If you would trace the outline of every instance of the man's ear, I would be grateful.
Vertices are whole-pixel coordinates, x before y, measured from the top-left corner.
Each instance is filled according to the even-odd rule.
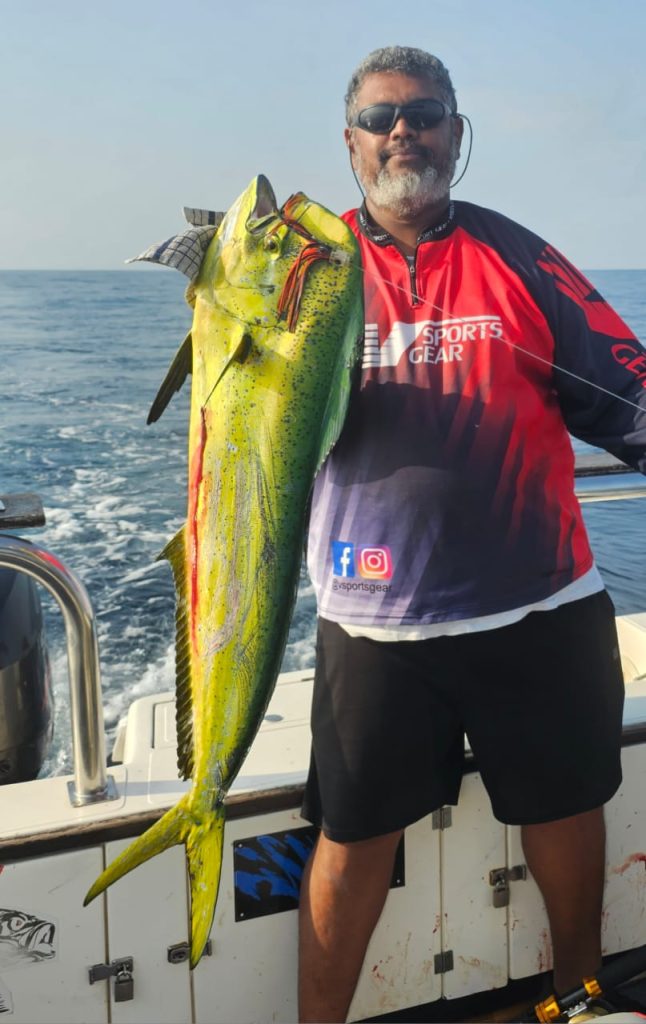
[[[464,120],[458,113],[451,118],[454,137],[457,142],[457,155],[459,158],[464,129]]]
[[[347,127],[344,130],[344,136],[345,142],[349,152],[351,163],[354,169],[354,148],[353,133],[351,128]]]

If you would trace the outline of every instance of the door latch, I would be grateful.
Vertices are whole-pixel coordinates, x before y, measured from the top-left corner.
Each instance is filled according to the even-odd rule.
[[[114,1002],[121,1002],[133,1000],[134,996],[134,962],[132,957],[127,957],[114,960],[109,964],[96,964],[89,968],[89,984],[114,977]]]
[[[509,869],[505,868],[494,869],[489,872],[489,883],[493,888],[493,906],[496,908],[508,907],[510,898],[509,882],[513,881],[524,880],[527,878],[527,869],[525,864],[517,865]]]

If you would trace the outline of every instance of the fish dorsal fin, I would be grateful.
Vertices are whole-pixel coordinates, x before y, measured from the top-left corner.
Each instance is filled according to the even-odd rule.
[[[344,424],[352,388],[360,362],[362,342],[362,333],[357,321],[353,320],[349,328],[355,335],[356,339],[353,346],[345,357],[345,363],[341,370],[339,383],[337,388],[332,389],[323,418],[323,432],[316,467],[317,474],[339,437]]]
[[[197,208],[183,207],[183,214],[187,222],[194,226],[202,226],[209,225],[218,227],[224,218],[225,212],[208,210]]]
[[[217,225],[204,225],[202,226],[193,226],[181,233],[150,247],[138,256],[125,261],[129,263],[140,261],[157,263],[177,269],[192,281],[196,279],[208,247],[217,230]]]
[[[157,558],[169,560],[172,569],[176,593],[176,643],[175,648],[176,670],[176,713],[177,735],[177,761],[180,774],[186,780],[192,776],[194,763],[193,710],[189,628],[186,592],[185,527],[183,527],[167,545]]]
[[[180,390],[186,378],[192,371],[192,336],[190,330],[176,354],[153,402],[147,418],[147,425],[157,421],[176,392]]]

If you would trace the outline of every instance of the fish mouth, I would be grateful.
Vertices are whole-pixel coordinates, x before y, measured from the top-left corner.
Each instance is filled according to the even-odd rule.
[[[246,224],[247,229],[252,233],[258,230],[261,225],[261,221],[264,224],[268,218],[275,216],[278,210],[275,194],[271,185],[267,177],[260,173],[255,180],[255,203],[247,219]]]

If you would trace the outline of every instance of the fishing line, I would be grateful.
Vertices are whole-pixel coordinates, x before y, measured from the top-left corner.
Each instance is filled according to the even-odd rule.
[[[460,112],[450,116],[466,121],[469,127],[469,141],[467,155],[464,167],[458,177],[450,183],[449,188],[455,187],[462,179],[466,173],[470,160],[474,136],[472,124],[468,116]],[[352,154],[348,148],[348,152],[352,174],[363,199],[366,197],[363,187],[357,175],[352,162]]]
[[[502,337],[497,340],[522,353],[546,366],[582,383],[641,412],[646,414],[646,408],[596,383],[541,356],[506,338]],[[364,276],[367,274],[375,280],[400,292],[409,297],[409,290],[404,287],[382,277],[378,274],[363,267],[362,263],[357,264],[350,259],[351,264],[359,269]],[[280,319],[271,324],[261,323],[250,325],[240,317],[223,307],[214,297],[213,303],[232,319],[261,330],[274,330],[280,325]],[[436,303],[426,302],[425,304],[445,317],[452,317],[459,322],[464,322],[466,318],[457,316]],[[471,153],[473,133],[470,121],[465,115],[459,115],[469,122],[470,134],[470,141],[466,164],[461,174],[454,184],[461,180],[467,168]],[[208,403],[222,374],[211,390],[203,406]],[[352,171],[361,192],[363,194],[359,180],[351,163]],[[295,224],[295,218],[290,218],[292,224],[287,226],[294,228]]]
[[[646,414],[646,408],[602,386],[558,365],[554,362],[544,358],[537,354],[503,337],[497,340],[552,368],[608,395]],[[404,287],[386,279],[356,263],[353,265],[359,268],[364,275],[368,274],[381,283],[388,285],[409,297],[409,291]],[[445,317],[453,317],[459,322],[464,322],[466,318],[456,316],[442,307],[434,303],[425,303],[432,309],[440,313]]]
[[[460,113],[456,113],[453,117],[458,117],[469,124],[469,143],[467,155],[464,167],[457,179],[451,183],[450,188],[454,187],[461,181],[465,174],[468,167],[471,155],[474,134],[471,122],[467,115]]]
[[[553,369],[566,375],[630,406],[642,412],[646,412],[644,408],[636,403],[602,386],[556,364],[506,338],[499,338],[498,340]],[[449,187],[453,188],[462,180],[469,165],[472,149],[474,133],[471,122],[467,115],[461,113],[452,116],[459,117],[468,123],[469,129],[469,144],[464,168],[458,177]],[[376,280],[402,292],[408,298],[410,293],[407,289],[368,270],[361,265],[360,269],[364,275],[369,274]],[[362,196],[365,201],[365,193],[352,163],[351,153],[349,153],[352,173]],[[430,308],[440,313],[445,317],[454,317],[455,315],[436,304],[430,302]],[[463,317],[455,317],[460,321],[464,321]]]

